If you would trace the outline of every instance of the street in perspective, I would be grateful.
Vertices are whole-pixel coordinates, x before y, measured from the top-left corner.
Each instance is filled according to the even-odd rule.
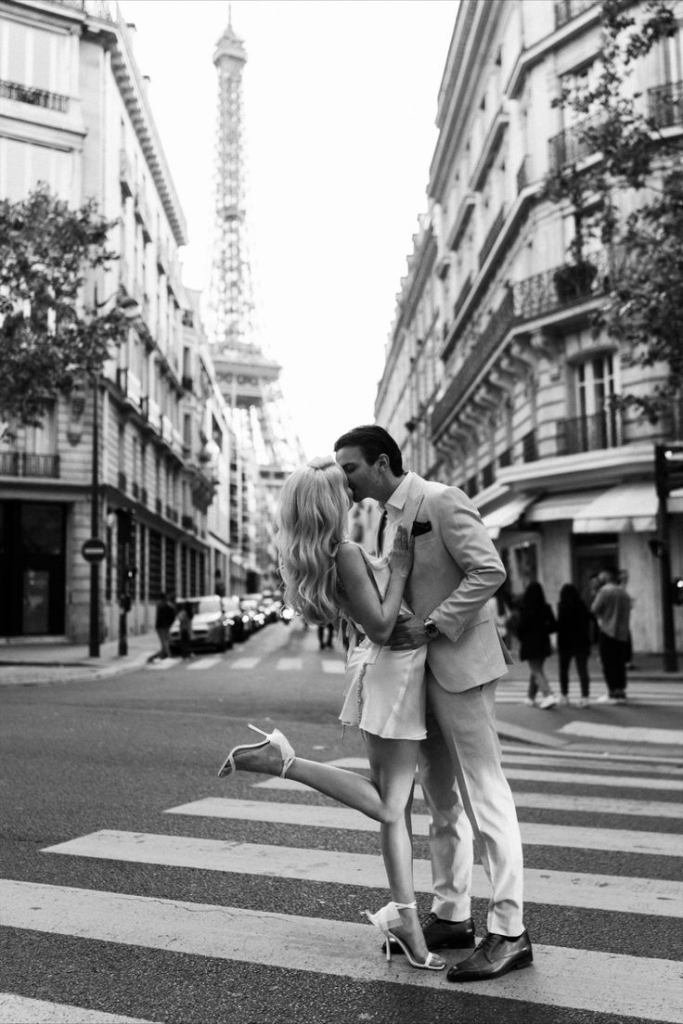
[[[0,0],[0,1024],[683,1024],[683,0],[172,0]]]
[[[357,732],[342,736],[337,718],[343,691],[344,646],[321,649],[315,628],[271,623],[245,644],[224,652],[146,662],[151,645],[130,653],[125,667],[112,655],[114,673],[93,679],[87,661],[48,666],[2,657],[3,839],[0,867],[0,911],[6,952],[2,959],[1,1021],[329,1021],[532,1021],[680,1021],[680,981],[683,683],[646,664],[632,673],[628,706],[571,704],[547,710],[525,706],[526,674],[518,662],[498,687],[497,710],[505,770],[513,789],[524,842],[527,925],[534,942],[534,966],[493,981],[449,986],[439,974],[412,970],[401,956],[386,962],[378,936],[361,915],[387,899],[376,823],[288,779],[245,773],[220,781],[215,774],[231,746],[249,741],[248,723],[283,730],[299,755],[365,773],[368,759]],[[426,843],[428,818],[418,785],[413,810],[416,890],[421,911],[430,909],[431,876]],[[486,926],[487,887],[481,864],[475,864],[473,914],[478,937]],[[455,949],[445,953],[450,964],[467,953]],[[547,673],[555,684],[556,658]]]

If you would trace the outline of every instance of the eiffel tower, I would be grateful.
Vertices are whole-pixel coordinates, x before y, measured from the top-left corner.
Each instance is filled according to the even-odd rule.
[[[275,507],[282,484],[291,470],[306,460],[302,445],[291,423],[279,386],[281,365],[264,352],[255,334],[253,290],[249,253],[245,181],[244,113],[242,76],[247,60],[244,44],[232,28],[231,12],[228,25],[217,44],[213,59],[218,75],[218,110],[214,176],[214,220],[207,324],[212,356],[225,401],[229,407],[237,450],[233,464],[241,477],[239,493],[251,496],[250,508],[241,507],[231,530],[231,545],[238,550],[234,562],[246,571],[233,573],[250,588],[277,585],[277,564],[273,532]]]

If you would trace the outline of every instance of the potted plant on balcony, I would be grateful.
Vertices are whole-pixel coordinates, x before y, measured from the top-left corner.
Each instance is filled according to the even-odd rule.
[[[583,259],[577,262],[565,264],[555,270],[553,278],[558,300],[564,304],[590,295],[593,289],[593,285],[598,269],[595,264]]]

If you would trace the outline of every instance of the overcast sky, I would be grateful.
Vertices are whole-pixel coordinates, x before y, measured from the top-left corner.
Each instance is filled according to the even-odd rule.
[[[282,386],[296,429],[309,456],[331,452],[335,437],[350,427],[371,420],[398,291],[420,212],[426,211],[428,170],[437,135],[434,124],[439,86],[455,19],[458,0],[233,0],[232,27],[244,41],[249,59],[243,73],[249,174],[248,215],[258,315],[266,348],[283,365]],[[213,50],[228,21],[229,4],[221,0],[121,0],[123,15],[137,27],[135,48],[141,72],[151,77],[150,102],[187,220],[190,243],[183,258],[185,284],[198,289],[208,284],[208,248],[217,93]]]

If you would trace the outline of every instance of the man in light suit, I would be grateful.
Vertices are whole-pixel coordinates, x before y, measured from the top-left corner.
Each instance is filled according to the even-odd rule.
[[[420,779],[431,817],[429,840],[434,892],[432,911],[422,924],[429,949],[474,947],[471,896],[474,836],[491,889],[486,936],[468,957],[450,969],[446,978],[453,982],[494,978],[532,963],[532,947],[522,919],[522,845],[513,797],[501,766],[501,750],[496,731],[494,706],[496,685],[511,661],[485,604],[505,580],[506,572],[477,510],[463,491],[404,472],[400,450],[388,433],[379,426],[361,426],[341,436],[335,444],[336,459],[344,470],[355,501],[376,498],[382,511],[380,552],[390,550],[396,527],[403,524],[414,539],[414,560],[405,595],[415,614],[399,622],[388,644],[395,649],[412,649],[427,643],[427,739],[421,744]]]

